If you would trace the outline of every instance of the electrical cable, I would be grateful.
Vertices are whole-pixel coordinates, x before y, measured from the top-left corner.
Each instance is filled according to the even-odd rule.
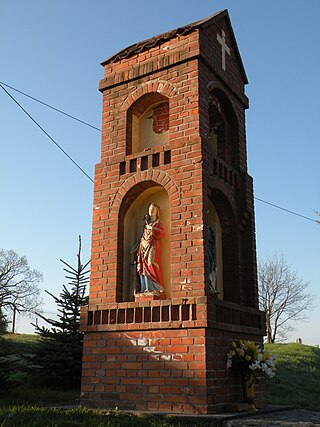
[[[94,126],[63,111],[44,102],[36,98],[9,85],[3,82],[0,82],[0,84],[9,88],[33,100],[41,104],[58,112],[64,115],[85,125],[101,132],[101,129],[98,128]]]
[[[94,180],[82,169],[78,163],[74,161],[68,153],[50,136],[33,117],[29,114],[15,98],[5,89],[1,83],[0,82],[0,86],[4,91],[20,108],[41,130],[63,153],[86,177],[94,184]]]
[[[73,160],[55,140],[39,125],[36,121],[15,99],[3,86],[9,87],[11,89],[17,92],[22,94],[27,97],[48,107],[77,121],[85,125],[95,129],[101,132],[102,130],[81,120],[52,106],[29,95],[7,84],[0,82],[1,87],[10,97],[46,135],[69,159],[71,161],[72,161],[89,180],[94,183],[94,180]],[[291,214],[299,217],[319,224],[319,221],[290,210],[257,197],[254,197],[254,199],[273,207],[284,211]]]
[[[316,223],[319,224],[319,221],[316,220],[300,214],[282,207],[264,200],[261,199],[257,197],[254,197],[254,199],[269,205],[278,209],[282,210],[286,212],[297,216],[302,218]]]

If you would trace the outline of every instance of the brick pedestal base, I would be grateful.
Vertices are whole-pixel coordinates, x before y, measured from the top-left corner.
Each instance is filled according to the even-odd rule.
[[[225,411],[226,405],[235,402],[240,402],[242,398],[241,382],[236,380],[226,369],[226,355],[232,341],[239,338],[261,341],[262,332],[258,325],[262,324],[262,313],[257,310],[247,308],[213,299],[201,298],[162,300],[147,300],[136,302],[100,305],[93,308],[83,307],[81,319],[84,336],[82,389],[81,401],[84,406],[113,409],[166,412],[192,414],[207,414]],[[261,407],[265,405],[264,398],[265,381],[259,379],[256,390],[256,403]],[[242,319],[244,323],[250,321],[250,328],[235,323]],[[209,308],[211,320],[207,321]],[[148,297],[142,293],[140,297]]]
[[[166,295],[164,292],[158,293],[160,294],[155,294],[151,292],[144,292],[142,293],[136,293],[134,296],[134,301],[137,302],[142,302],[160,300],[164,300],[166,299]]]

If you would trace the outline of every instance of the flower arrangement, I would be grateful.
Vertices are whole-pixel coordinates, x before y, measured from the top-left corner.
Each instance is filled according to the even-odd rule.
[[[273,371],[275,358],[271,353],[265,351],[253,341],[241,340],[241,339],[237,342],[233,341],[230,345],[230,349],[227,354],[227,369],[243,374],[252,372],[254,374],[258,370],[266,377],[272,378],[275,374]]]

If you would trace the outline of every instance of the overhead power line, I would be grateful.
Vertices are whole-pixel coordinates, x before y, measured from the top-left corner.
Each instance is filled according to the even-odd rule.
[[[257,197],[254,197],[254,199],[269,205],[278,209],[282,210],[286,212],[302,218],[316,223],[319,224],[319,221],[316,220],[311,218],[287,209],[275,204],[269,202],[261,199]]]
[[[41,130],[63,153],[86,177],[93,183],[94,183],[94,181],[80,166],[75,160],[73,160],[71,156],[53,139],[44,129],[25,109],[3,86],[0,82],[0,86],[5,92],[19,107]]]
[[[9,88],[33,100],[64,115],[83,124],[96,130],[100,132],[102,130],[76,117],[65,112],[34,97],[18,89],[3,82],[0,82],[0,84]]]
[[[5,83],[0,82],[1,87],[7,94],[28,116],[45,134],[69,159],[90,181],[94,183],[94,180],[81,168],[61,146],[42,128],[39,124],[16,100],[3,86],[9,87],[11,89],[19,93],[56,111],[85,125],[95,129],[101,132],[102,130],[88,123],[58,109],[50,105],[15,88]],[[273,207],[307,220],[319,224],[319,221],[298,213],[280,206],[257,197],[254,197],[254,199]]]

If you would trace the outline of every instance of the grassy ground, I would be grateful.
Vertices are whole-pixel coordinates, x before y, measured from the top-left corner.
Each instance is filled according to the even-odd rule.
[[[276,368],[276,376],[268,381],[268,402],[271,404],[277,404],[294,406],[299,408],[320,411],[320,349],[315,347],[307,346],[299,344],[270,344],[266,346],[266,349],[277,356]]]
[[[19,379],[22,374],[25,363],[24,355],[31,354],[33,353],[33,349],[37,342],[39,338],[37,335],[27,334],[7,334],[1,336],[0,344],[2,348],[1,355],[4,349],[6,354],[11,354],[10,358],[16,361],[18,365],[21,369],[17,369],[17,373],[16,378]]]
[[[186,425],[182,419],[168,417],[146,416],[135,416],[115,411],[90,410],[85,408],[69,409],[64,409],[57,407],[63,404],[78,404],[79,392],[72,390],[52,390],[34,386],[27,374],[18,371],[15,375],[21,384],[10,393],[0,397],[0,427],[14,427],[18,426],[35,427],[51,427],[70,426],[102,427],[106,426],[129,427],[137,426],[142,427],[177,427]],[[268,382],[268,404],[288,405],[311,410],[320,410],[320,349],[297,344],[272,344],[265,347],[277,356],[277,365],[276,376]],[[24,361],[22,355],[26,353],[32,353],[32,349],[39,337],[33,335],[6,335],[0,344],[13,354],[22,368]],[[201,426],[201,421],[195,420],[194,426]],[[48,407],[56,405],[56,408]],[[187,425],[192,426],[189,421]]]
[[[92,427],[179,427],[185,425],[176,418],[172,417],[146,416],[136,416],[115,411],[110,412],[99,410],[90,410],[83,408],[72,410],[66,410],[55,408],[50,409],[46,408],[27,406],[18,406],[7,408],[0,408],[0,427],[15,427],[19,426],[28,427],[75,427],[79,426]],[[202,426],[196,422],[193,424],[186,424],[190,427]]]
[[[33,354],[34,347],[39,339],[39,336],[34,334],[6,334],[1,337],[0,345],[4,347],[7,354],[11,354],[10,358],[16,362],[17,368],[12,378],[18,384],[10,392],[0,397],[0,406],[8,406],[12,404],[19,405],[35,405],[40,406],[52,404],[73,404],[79,402],[79,390],[54,390],[35,385],[36,383],[25,370],[26,362],[24,356]]]
[[[13,378],[18,381],[18,385],[10,392],[0,396],[0,427],[14,427],[18,426],[29,427],[75,427],[79,426],[94,427],[149,427],[165,427],[182,426],[179,420],[169,417],[145,416],[135,416],[117,411],[90,410],[85,408],[79,408],[79,390],[53,390],[34,385],[32,379],[23,370],[26,362],[23,355],[32,353],[38,339],[37,335],[3,335],[0,344],[6,353],[10,353],[12,358],[18,363],[18,368]],[[67,409],[68,404],[77,407],[77,409]]]

